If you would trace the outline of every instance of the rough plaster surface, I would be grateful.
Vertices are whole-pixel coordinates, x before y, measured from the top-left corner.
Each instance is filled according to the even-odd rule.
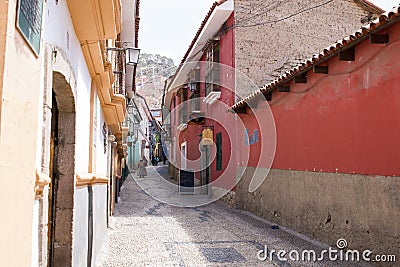
[[[236,194],[236,202],[238,208],[247,210],[272,222],[283,225],[333,246],[339,238],[345,238],[348,242],[350,248],[369,249],[376,253],[398,253],[400,249],[400,188],[399,177],[365,176],[361,175],[282,170],[271,169],[267,178],[258,190],[251,194],[247,190],[254,168],[248,167],[237,187]]]
[[[361,20],[369,16],[369,12],[361,8],[355,1],[343,0],[336,0],[317,8],[303,12],[286,19],[282,19],[306,9],[319,5],[322,1],[306,0],[278,1],[266,0],[268,1],[235,0],[235,52],[236,58],[235,67],[248,76],[259,87],[275,79],[305,59],[319,52],[326,47],[352,33],[362,26]],[[248,96],[252,87],[244,84],[237,80],[237,91],[241,97]]]

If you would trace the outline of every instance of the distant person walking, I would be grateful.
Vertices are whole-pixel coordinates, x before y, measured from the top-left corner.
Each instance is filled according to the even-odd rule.
[[[162,153],[163,163],[165,166],[167,158],[165,154],[164,149],[162,149]]]
[[[138,174],[139,178],[144,178],[142,177],[147,176],[147,172],[146,168],[147,164],[142,158],[138,164]]]
[[[151,161],[153,166],[157,166],[159,161],[159,158],[156,156],[152,156],[152,160]]]

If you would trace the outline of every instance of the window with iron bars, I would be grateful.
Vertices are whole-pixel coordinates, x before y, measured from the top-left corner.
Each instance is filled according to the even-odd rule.
[[[199,88],[196,88],[195,92],[194,90],[190,97],[190,110],[193,111],[200,111],[200,90]],[[196,86],[198,87],[198,85]]]
[[[218,64],[220,60],[219,55],[220,57],[220,46],[219,41],[212,41],[206,52],[206,76],[205,78],[206,96],[211,92],[214,91],[220,91],[220,71],[219,64]]]
[[[112,87],[114,94],[120,94],[125,95],[125,52],[123,51],[110,51],[109,53],[110,59],[109,61],[111,62],[114,79],[112,86]],[[121,48],[119,44],[116,45],[117,48]]]
[[[190,101],[190,111],[200,111],[200,70],[201,69],[197,68],[191,71],[189,75],[189,88],[191,93],[189,101]]]
[[[180,106],[179,104],[180,109],[179,110],[179,114],[180,124],[183,123],[187,123],[188,119],[188,103],[187,88],[182,88],[181,101],[182,99]]]

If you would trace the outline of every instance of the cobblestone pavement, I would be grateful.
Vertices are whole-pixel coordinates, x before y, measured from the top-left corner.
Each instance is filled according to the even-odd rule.
[[[129,176],[124,185],[120,201],[116,206],[112,224],[109,229],[101,250],[96,266],[231,266],[350,266],[343,263],[323,262],[287,262],[278,260],[277,255],[273,254],[272,260],[260,261],[257,256],[258,252],[266,246],[277,251],[281,249],[302,251],[306,249],[320,251],[322,245],[292,232],[282,227],[278,229],[272,229],[269,223],[247,212],[234,209],[219,201],[205,206],[186,208],[171,206],[158,201],[145,193],[137,184],[138,178]],[[161,180],[166,180],[156,173],[157,168],[164,176],[166,165],[154,168],[148,167],[148,177],[140,178],[146,181],[145,185],[157,187]]]

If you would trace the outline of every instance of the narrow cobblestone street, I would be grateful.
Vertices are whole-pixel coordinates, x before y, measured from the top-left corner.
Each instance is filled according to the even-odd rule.
[[[400,0],[147,0],[0,0],[0,159],[2,218],[0,225],[0,267],[203,267],[207,266],[352,267],[400,267]]]
[[[257,255],[259,250],[264,249],[265,244],[268,248],[277,250],[281,249],[301,251],[307,249],[321,250],[321,244],[295,234],[284,228],[272,229],[269,223],[246,212],[237,210],[219,201],[202,207],[186,208],[175,207],[160,202],[145,193],[136,183],[134,178],[130,175],[124,184],[121,194],[120,202],[116,205],[115,215],[112,220],[108,233],[102,247],[97,265],[102,267],[109,266],[350,266],[343,263],[321,262],[316,263],[304,262],[287,262],[281,261],[274,255],[272,260],[259,261]],[[156,171],[166,176],[166,166],[148,168],[149,175],[143,179],[155,186],[163,179]]]

